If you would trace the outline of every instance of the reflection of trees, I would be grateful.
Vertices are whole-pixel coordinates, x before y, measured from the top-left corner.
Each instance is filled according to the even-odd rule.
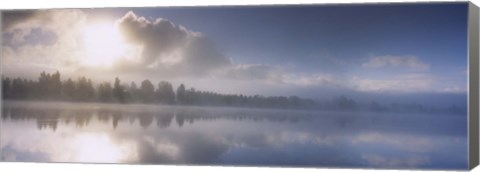
[[[73,110],[75,111],[71,113],[75,115],[73,115],[73,118],[77,127],[81,127],[80,128],[88,125],[91,117],[93,116],[92,111],[86,110]]]
[[[100,109],[102,110],[98,110],[97,115],[97,119],[102,122],[108,123],[108,122],[110,118],[110,112],[106,110]]]
[[[118,126],[118,122],[122,120],[123,119],[121,113],[117,112],[113,112],[115,113],[112,113],[112,124],[114,129]]]
[[[158,128],[168,128],[173,120],[174,114],[173,112],[164,111],[166,112],[162,112],[157,115],[155,115],[156,120]]]
[[[153,121],[153,114],[148,112],[142,112],[137,115],[139,118],[140,125],[144,128],[147,128]]]
[[[133,110],[118,108],[117,106],[106,106],[100,105],[95,108],[82,106],[76,107],[51,106],[52,104],[48,103],[44,106],[31,106],[27,103],[13,106],[4,106],[2,109],[2,119],[7,120],[19,121],[28,120],[36,120],[38,129],[42,129],[49,128],[55,131],[58,127],[58,123],[62,122],[66,125],[74,125],[79,128],[88,126],[92,119],[107,124],[111,124],[114,129],[118,127],[118,125],[124,121],[130,122],[132,125],[137,119],[143,128],[147,128],[155,121],[157,128],[169,128],[174,119],[176,124],[181,127],[187,124],[192,124],[198,121],[232,120],[236,121],[271,122],[293,123],[308,119],[309,113],[301,111],[275,110],[253,109],[219,108],[187,107],[163,106],[160,108],[147,109],[137,108],[133,108]]]
[[[176,121],[179,127],[182,127],[184,123],[184,115],[181,113],[177,113],[176,116]]]
[[[37,120],[37,127],[40,131],[41,130],[44,128],[49,128],[55,131],[56,130],[58,121],[56,120],[50,120],[52,121],[46,120]]]
[[[311,117],[312,113],[305,111],[274,110],[244,109],[222,108],[210,108],[192,107],[190,108],[180,108],[176,110],[175,115],[175,119],[178,126],[181,127],[187,123],[190,124],[194,123],[197,121],[205,121],[226,120],[230,120],[242,122],[242,121],[249,122],[265,122],[294,123],[307,120]]]
[[[58,125],[59,116],[61,111],[57,109],[44,109],[40,110],[33,108],[21,108],[15,107],[17,108],[3,108],[2,111],[2,116],[3,120],[12,119],[10,120],[19,121],[24,121],[32,119],[36,119],[37,128],[40,130],[49,128],[55,131]]]
[[[50,109],[52,110],[40,111],[37,112],[39,116],[42,116],[42,118],[37,119],[37,128],[41,130],[41,129],[45,128],[49,128],[55,131],[57,127],[59,115],[60,115],[60,111],[56,109]]]
[[[4,108],[2,108],[2,113],[1,117],[2,115],[2,120],[7,120],[5,119],[9,118],[9,114],[10,114],[9,110],[8,110]]]

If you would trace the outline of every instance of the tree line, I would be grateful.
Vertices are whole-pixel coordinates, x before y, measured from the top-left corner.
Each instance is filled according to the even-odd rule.
[[[192,87],[188,89],[184,84],[180,84],[176,89],[169,81],[161,81],[155,84],[147,79],[142,81],[139,86],[135,82],[123,83],[117,76],[113,82],[102,82],[95,85],[92,80],[83,76],[76,79],[69,78],[65,80],[61,80],[61,75],[58,71],[53,74],[42,72],[37,80],[30,80],[23,78],[12,78],[2,76],[2,97],[6,100],[42,100],[81,102],[129,103],[180,105],[215,106],[249,107],[260,108],[301,109],[334,110],[361,111],[390,112],[419,113],[450,113],[463,114],[467,112],[466,107],[454,105],[447,107],[433,107],[415,103],[400,103],[382,104],[375,101],[364,103],[359,103],[352,99],[342,95],[334,98],[326,102],[320,102],[295,96],[272,96],[233,94],[224,94],[208,91],[199,91]]]
[[[184,84],[180,84],[175,90],[171,83],[167,81],[161,81],[155,85],[148,79],[144,80],[138,85],[134,81],[129,84],[123,83],[117,76],[113,82],[102,82],[96,85],[90,79],[83,76],[75,80],[70,78],[61,81],[61,75],[58,71],[53,74],[42,72],[37,80],[30,80],[23,78],[12,78],[2,76],[2,98],[8,100],[44,100],[61,101],[84,102],[134,103],[177,105],[225,106],[248,107],[275,108],[313,108],[315,104],[314,100],[301,98],[294,96],[267,96],[255,95],[251,96],[240,94],[223,94],[207,91],[199,91],[194,88],[187,88]]]

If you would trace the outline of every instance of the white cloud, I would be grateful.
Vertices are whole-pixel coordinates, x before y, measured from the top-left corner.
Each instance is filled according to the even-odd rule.
[[[32,12],[22,17],[12,17],[17,16],[15,11],[7,15],[7,19],[2,22],[8,24],[2,34],[8,33],[13,35],[10,43],[22,45],[16,47],[8,46],[7,41],[2,44],[2,57],[3,63],[9,65],[3,65],[4,71],[8,74],[33,73],[45,69],[61,70],[73,66],[80,61],[83,56],[79,50],[82,47],[80,34],[86,19],[86,15],[82,12],[78,10],[51,10],[47,11],[42,11]],[[28,36],[31,36],[33,29],[38,29],[50,32],[55,35],[57,39],[50,44],[22,44]]]
[[[143,48],[142,55],[142,59],[145,64],[152,64],[160,57],[164,54],[168,54],[184,45],[188,41],[188,37],[193,35],[186,29],[184,27],[175,25],[174,23],[166,19],[158,18],[153,22],[130,11],[117,21],[118,26],[125,36],[127,40],[131,42],[140,44]]]
[[[107,70],[92,66],[81,65],[86,58],[84,34],[84,29],[88,27],[87,14],[80,10],[46,10],[44,11],[14,11],[4,16],[3,25],[3,34],[10,34],[9,43],[2,44],[2,59],[4,63],[10,65],[4,65],[7,74],[34,73],[45,69],[65,71],[77,74],[89,74],[102,72],[106,74],[139,74],[146,77],[194,77],[204,76],[215,69],[230,65],[231,61],[222,54],[209,39],[199,33],[191,31],[166,19],[160,18],[151,21],[130,12],[117,21],[127,40],[134,44],[129,46],[130,50],[114,61],[111,69]],[[51,45],[37,44],[23,44],[34,29],[51,32],[58,38]],[[37,66],[33,68],[19,70],[19,66]]]
[[[389,135],[374,132],[370,133],[363,133],[358,135],[352,139],[352,144],[372,144],[385,145],[405,151],[416,152],[426,152],[430,151],[433,147],[432,141],[427,138],[417,137],[418,136],[402,135]]]
[[[297,73],[280,66],[266,65],[262,64],[246,65],[236,65],[234,64],[217,72],[212,76],[224,78],[246,80],[257,80],[276,85],[285,85],[299,87],[326,87],[338,89],[343,89],[367,92],[414,92],[435,91],[434,85],[437,81],[438,78],[428,73],[419,72],[405,73],[401,73],[394,75],[383,77],[351,76],[336,75],[329,73]]]
[[[464,93],[468,90],[465,90],[468,88],[457,86],[452,86],[450,87],[446,87],[440,90],[439,91],[439,92],[454,93]]]
[[[400,74],[383,78],[374,78],[354,76],[342,76],[325,73],[295,73],[279,66],[257,64],[253,65],[232,65],[217,71],[211,75],[217,78],[222,78],[238,80],[256,80],[275,85],[282,85],[300,87],[316,87],[342,89],[352,90],[366,92],[412,92],[435,91],[433,87],[436,81],[435,77],[424,73],[414,73]]]
[[[285,67],[266,64],[235,64],[215,47],[214,43],[201,33],[189,30],[166,19],[160,18],[149,20],[132,12],[128,12],[116,22],[129,42],[134,44],[129,51],[115,61],[110,69],[104,69],[79,65],[85,59],[83,29],[88,26],[87,14],[79,10],[48,10],[8,14],[3,23],[8,23],[3,26],[9,29],[3,31],[12,35],[12,41],[20,45],[31,33],[33,28],[37,28],[54,33],[57,38],[53,44],[23,44],[18,47],[2,46],[2,59],[4,63],[3,70],[7,75],[15,75],[31,73],[31,76],[36,76],[43,70],[51,72],[59,69],[65,76],[74,77],[80,75],[85,75],[99,80],[111,79],[113,75],[132,80],[139,77],[152,79],[197,78],[208,78],[234,80],[245,82],[262,82],[271,85],[298,87],[326,87],[369,92],[408,92],[431,91],[436,80],[431,76],[423,74],[401,74],[385,78],[372,78],[364,76],[341,76],[337,73],[298,73]],[[372,58],[361,66],[368,68],[395,67],[405,67],[413,69],[428,70],[430,65],[421,62],[416,56],[380,56]],[[461,87],[446,87],[436,89],[441,92],[462,92]]]
[[[381,79],[376,79],[362,78],[357,76],[353,76],[350,81],[352,87],[356,90],[370,92],[412,92],[431,91],[433,85],[435,81],[433,77],[428,75],[408,74],[393,76],[389,78]]]
[[[369,68],[377,68],[393,66],[394,67],[406,67],[411,69],[424,70],[428,70],[430,67],[430,65],[425,63],[421,61],[415,56],[395,56],[387,55],[385,56],[380,56],[374,57],[369,59],[369,61],[362,64],[362,67]]]
[[[212,77],[219,78],[223,78],[241,80],[278,80],[279,75],[280,75],[285,72],[284,71],[281,67],[277,66],[260,64],[237,64],[235,65],[231,65],[227,67],[217,70],[213,73],[212,72]]]
[[[309,74],[311,75],[305,74],[286,74],[282,75],[282,79],[281,82],[286,84],[290,84],[300,86],[340,86],[342,85],[341,81],[334,77],[333,75],[329,74],[318,73],[316,74]]]
[[[365,154],[361,155],[361,158],[367,161],[372,165],[380,167],[397,168],[412,168],[417,167],[420,165],[426,164],[426,163],[430,162],[430,158],[425,156],[415,156],[415,155],[403,158],[397,157],[385,157],[380,155],[374,154]]]
[[[149,20],[130,11],[115,22],[128,41],[134,44],[128,52],[114,62],[111,69],[100,69],[96,67],[80,65],[85,57],[83,38],[84,34],[82,29],[88,27],[87,14],[78,10],[48,10],[42,11],[13,12],[6,17],[4,27],[9,28],[3,32],[12,34],[13,44],[20,45],[30,33],[34,27],[53,32],[59,38],[51,45],[37,44],[39,45],[23,44],[18,47],[2,46],[2,60],[10,65],[4,65],[4,70],[8,74],[19,75],[18,69],[28,66],[28,70],[23,69],[21,73],[30,73],[34,77],[43,70],[50,71],[60,70],[64,74],[68,75],[67,70],[70,74],[85,75],[98,79],[105,79],[112,76],[101,76],[97,73],[112,74],[123,76],[141,76],[145,78],[165,77],[170,78],[194,77],[196,78],[207,77],[248,81],[254,80],[272,84],[285,84],[299,86],[312,86],[333,83],[333,76],[322,74],[294,74],[279,66],[263,64],[235,64],[215,47],[214,43],[200,33],[189,30],[166,19],[160,18]]]
[[[279,85],[284,85],[304,87],[326,86],[335,87],[345,87],[345,81],[343,81],[331,74],[323,73],[315,73],[311,74],[305,73],[295,73],[281,66],[268,65],[262,64],[233,64],[229,66],[216,71],[210,76],[217,78],[251,81],[253,80],[257,81],[261,81],[268,84]]]
[[[117,21],[119,27],[129,41],[134,43],[142,47],[141,54],[137,55],[141,63],[137,64],[126,60],[124,64],[117,65],[118,70],[126,70],[130,69],[139,70],[147,68],[147,72],[155,72],[156,74],[174,76],[194,76],[196,77],[208,74],[213,70],[230,65],[231,61],[222,54],[208,38],[204,36],[200,33],[189,30],[183,26],[177,25],[167,19],[161,18],[157,18],[153,22],[130,11]]]

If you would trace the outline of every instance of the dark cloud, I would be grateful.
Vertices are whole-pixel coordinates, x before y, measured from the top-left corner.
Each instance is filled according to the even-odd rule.
[[[17,24],[32,18],[35,17],[36,11],[4,11],[6,12],[2,12],[2,29],[4,30],[8,30],[13,27]]]
[[[15,35],[22,31],[12,32],[8,32],[3,34],[3,45],[13,47],[18,47],[28,45],[43,45],[47,46],[52,45],[58,40],[58,35],[51,31],[40,28],[31,28],[30,32],[22,34],[21,40]]]
[[[177,69],[179,69],[185,73],[196,74],[202,74],[206,70],[210,69],[214,69],[231,65],[231,61],[227,58],[219,51],[218,51],[214,45],[214,43],[205,37],[199,36],[192,38],[187,46],[185,50],[184,55],[183,63],[179,64]]]
[[[49,17],[50,13],[46,11],[36,10],[15,10],[13,11],[3,11],[2,14],[2,30],[4,31],[8,31],[15,28],[18,24],[24,23],[29,21],[32,20],[37,20],[38,22],[42,22],[46,23],[51,21],[51,18]]]

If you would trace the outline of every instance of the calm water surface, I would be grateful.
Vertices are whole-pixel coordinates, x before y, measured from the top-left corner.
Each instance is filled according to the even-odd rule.
[[[123,163],[146,164],[184,164],[207,165],[288,166],[362,168],[376,167],[385,168],[456,169],[467,169],[467,119],[465,115],[406,114],[359,112],[332,112],[227,108],[187,107],[140,105],[126,105],[71,103],[4,102],[2,110],[1,133],[1,161],[63,162]]]

